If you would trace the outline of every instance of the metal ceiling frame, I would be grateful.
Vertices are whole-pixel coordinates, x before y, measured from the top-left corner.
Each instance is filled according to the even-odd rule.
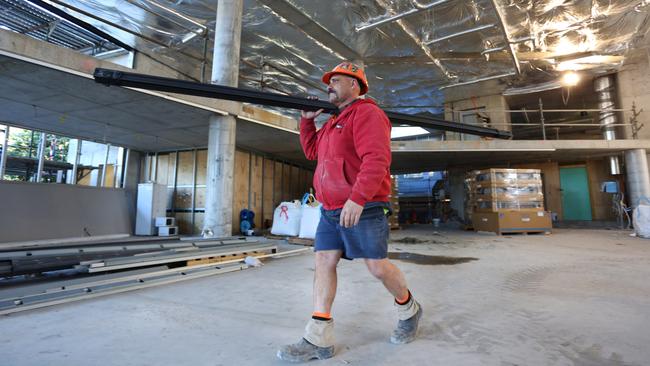
[[[25,0],[19,1],[1,0],[0,5],[5,4],[5,11],[0,14],[1,21],[7,24],[9,29],[64,47],[73,49],[82,52],[89,49],[93,52],[104,49],[110,51],[120,47],[130,51],[132,48],[100,30],[40,0]]]
[[[411,0],[411,2],[414,6],[414,8],[398,14],[392,15],[388,13],[378,17],[370,19],[366,22],[356,26],[355,29],[357,32],[366,30],[410,16],[446,3],[448,3],[452,0],[439,0],[429,4],[423,5],[419,3],[415,0]]]
[[[474,33],[493,28],[496,25],[492,24],[483,25],[461,31],[447,35],[431,40],[424,42],[425,45],[430,45],[461,36],[469,34]]]
[[[498,5],[495,0],[490,0],[492,5],[495,10],[497,17],[499,21],[499,25],[502,32],[510,55],[517,75],[521,74],[521,67],[515,51],[513,43],[510,41],[504,20],[504,17]]]

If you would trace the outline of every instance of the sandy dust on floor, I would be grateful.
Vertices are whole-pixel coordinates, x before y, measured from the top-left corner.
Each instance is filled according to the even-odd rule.
[[[333,359],[310,363],[322,365],[650,365],[650,241],[629,236],[624,230],[555,230],[552,235],[505,236],[419,227],[391,232],[390,252],[439,257],[430,264],[419,264],[412,260],[392,259],[404,271],[412,291],[424,309],[419,340],[399,347],[387,343],[390,332],[397,319],[390,294],[367,271],[362,261],[343,261],[339,266],[339,289],[333,310],[338,353]],[[38,310],[0,318],[0,365],[280,365],[274,354],[280,345],[298,340],[311,311],[313,253],[266,262],[265,267]],[[437,261],[441,258],[475,258],[453,264]]]

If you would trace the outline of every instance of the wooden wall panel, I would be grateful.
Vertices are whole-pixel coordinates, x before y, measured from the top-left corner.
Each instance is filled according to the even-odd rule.
[[[283,164],[283,172],[282,195],[282,201],[290,201],[294,198],[292,198],[291,166],[287,164]]]
[[[312,181],[310,178],[310,171],[305,169],[301,169],[300,171],[301,177],[301,184],[303,192],[310,192],[310,188],[312,187]]]
[[[291,169],[291,200],[300,199],[301,199],[303,194],[302,189],[300,175],[300,168],[296,167],[297,166],[292,166]]]
[[[198,185],[206,185],[207,165],[207,150],[197,150],[197,160],[196,183]]]
[[[313,183],[314,175],[314,171],[308,171],[307,174],[307,180],[308,188],[312,188],[314,196],[316,194]]]
[[[238,150],[235,152],[234,175],[234,181],[232,215],[232,221],[233,233],[239,232],[239,224],[240,226],[239,214],[242,209],[249,208],[249,189],[250,153]]]
[[[273,196],[274,206],[275,207],[279,205],[283,198],[283,190],[282,185],[284,180],[283,177],[283,168],[284,164],[276,161],[274,164],[275,168],[274,173],[274,192]]]
[[[300,198],[312,186],[313,172],[241,150],[235,150],[234,189],[232,200],[233,233],[239,233],[239,212],[246,207],[256,213],[255,224],[258,230],[268,229],[272,221],[274,209],[281,202]],[[192,212],[184,212],[191,209],[193,200],[197,210],[203,211],[205,207],[207,164],[207,149],[196,150],[196,177],[195,197],[192,196],[194,176],[193,168],[195,159],[193,150],[159,154],[157,160],[153,156],[147,157],[149,165],[156,164],[158,183],[167,184],[170,191],[170,197],[173,201],[174,209],[182,211],[175,214],[181,234],[199,234],[203,224],[203,212],[194,212],[194,227],[192,227]],[[178,153],[178,162],[176,182],[176,196],[171,197],[174,189],[174,171],[176,159]]]
[[[601,192],[601,184],[606,181],[616,181],[617,177],[610,175],[608,171],[607,160],[591,160],[586,163],[589,185],[593,220],[602,220],[615,221],[616,219],[615,215],[612,209],[612,194]]]
[[[191,212],[177,212],[175,215],[176,220],[176,224],[178,227],[179,233],[183,235],[191,235],[192,233],[191,220],[191,216],[192,216]]]
[[[177,185],[191,185],[193,178],[193,162],[194,160],[192,151],[181,151],[179,153],[177,175]]]
[[[174,198],[174,209],[191,209],[192,205],[192,190],[193,168],[193,164],[194,160],[192,151],[180,151],[178,158],[177,183],[176,194]]]
[[[173,167],[174,161],[170,160],[170,154],[159,154],[156,160],[157,167],[156,168],[156,177],[155,182],[161,184],[168,185],[171,180],[173,185],[173,178],[172,180],[173,172]]]
[[[268,159],[264,159],[263,164],[264,164],[263,187],[263,199],[262,220],[262,224],[261,228],[266,229],[268,225],[265,224],[268,222],[272,222],[275,203],[273,199],[274,179],[274,168],[275,164],[274,161]]]
[[[251,172],[250,201],[249,207],[255,214],[254,222],[257,230],[262,229],[262,207],[263,185],[263,170],[264,160],[262,156],[253,153],[251,161]]]
[[[196,212],[195,215],[194,234],[198,236],[201,232],[203,228],[204,217],[204,213],[202,212]]]

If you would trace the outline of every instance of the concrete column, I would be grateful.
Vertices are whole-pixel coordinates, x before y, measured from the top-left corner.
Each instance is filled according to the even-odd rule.
[[[131,234],[133,234],[136,220],[137,202],[137,191],[141,170],[141,164],[146,154],[128,148],[124,163],[125,167],[124,171],[123,184],[122,188],[124,189],[128,198],[129,206],[129,215]]]
[[[461,219],[465,220],[465,180],[466,170],[461,168],[454,168],[447,171],[449,183],[449,194],[451,201],[451,207],[458,215]]]
[[[235,145],[235,117],[231,115],[212,115],[209,120],[209,137],[207,159],[207,182],[204,222],[202,233],[203,237],[220,237],[232,235],[232,210]],[[239,61],[243,0],[219,0],[217,10],[211,82],[215,84],[230,86],[237,86],[238,82]]]
[[[628,206],[632,207],[636,207],[638,202],[641,197],[645,197],[650,198],[650,173],[649,171],[647,157],[645,149],[638,149],[634,150],[625,151],[625,156],[627,179],[628,196],[629,198]]]

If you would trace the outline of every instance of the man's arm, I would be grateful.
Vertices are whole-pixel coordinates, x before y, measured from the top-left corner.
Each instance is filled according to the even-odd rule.
[[[300,123],[300,139],[301,145],[307,159],[310,160],[316,160],[318,155],[317,152],[317,133],[315,124],[314,119],[309,119],[302,117]]]
[[[314,120],[322,113],[323,109],[315,111],[301,111],[301,119],[299,127],[300,129],[300,142],[306,157],[309,160],[316,160],[318,155],[317,152],[317,133]],[[313,99],[316,97],[311,97],[308,99]]]

